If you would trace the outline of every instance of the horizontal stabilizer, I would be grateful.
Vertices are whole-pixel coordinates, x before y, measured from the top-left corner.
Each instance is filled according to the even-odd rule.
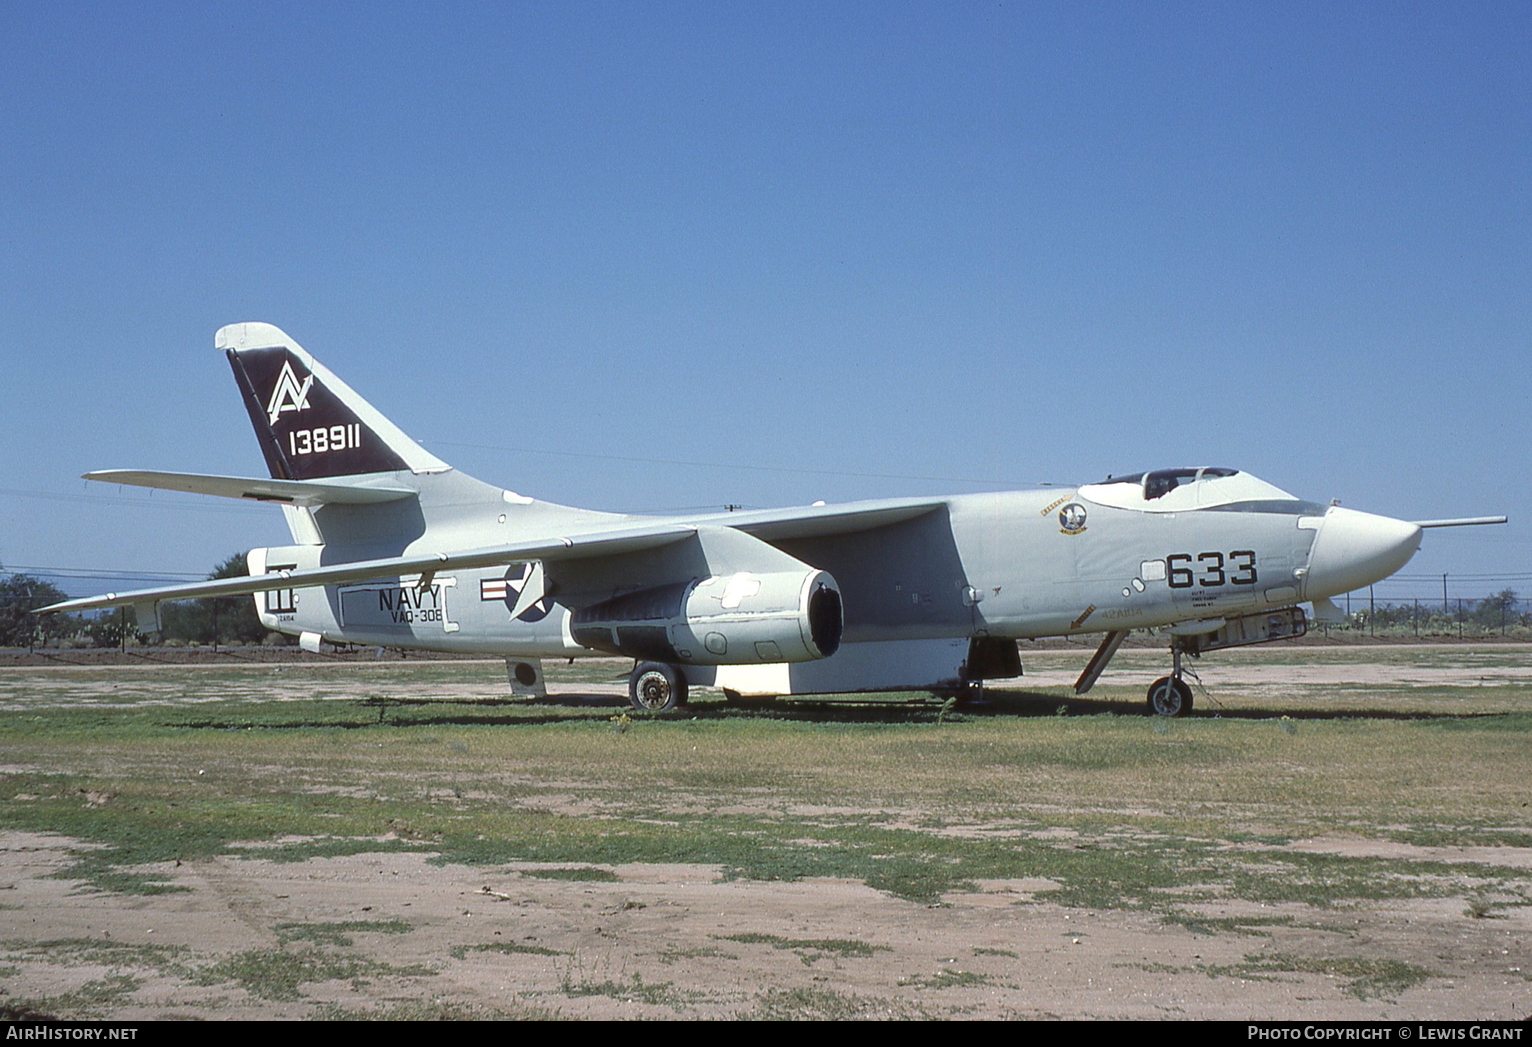
[[[37,613],[67,612],[130,605],[144,606],[161,601],[206,598],[351,583],[416,574],[430,576],[442,571],[478,569],[528,561],[574,560],[588,557],[617,555],[671,544],[697,533],[692,526],[666,524],[541,539],[452,553],[423,553],[366,561],[357,561],[301,570],[286,570],[264,575],[206,581],[182,585],[69,600],[40,609]]]
[[[233,498],[249,499],[301,506],[313,506],[325,504],[374,504],[417,496],[416,490],[392,484],[367,483],[349,484],[343,483],[242,477],[140,470],[101,470],[84,474],[82,478],[96,481]]]

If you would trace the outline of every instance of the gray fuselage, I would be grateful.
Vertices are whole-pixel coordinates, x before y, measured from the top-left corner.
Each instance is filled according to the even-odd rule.
[[[1319,536],[1332,529],[1373,563],[1363,570],[1384,578],[1412,555],[1421,533],[1410,524],[1299,500],[1248,475],[1226,470],[1183,470],[1179,486],[1155,495],[1141,477],[1074,488],[961,495],[917,501],[920,513],[872,527],[774,539],[761,514],[726,513],[672,520],[701,527],[748,526],[784,553],[834,576],[843,597],[845,643],[968,637],[1029,638],[1162,626],[1278,608],[1352,589],[1359,579],[1353,554],[1342,571],[1320,578],[1311,570]],[[443,573],[422,588],[415,577],[256,595],[265,624],[283,632],[317,634],[332,641],[530,657],[572,656],[590,652],[575,642],[557,593],[510,618],[530,564]],[[314,538],[338,534],[345,540],[254,551],[252,573],[426,550],[428,540],[468,547],[565,529],[664,523],[666,519],[600,514],[525,499],[452,474],[402,479],[463,487],[461,502],[434,496],[436,520],[380,520],[376,509],[332,506],[314,512]],[[899,505],[891,500],[838,506],[840,511]],[[624,590],[619,578],[601,597]]]

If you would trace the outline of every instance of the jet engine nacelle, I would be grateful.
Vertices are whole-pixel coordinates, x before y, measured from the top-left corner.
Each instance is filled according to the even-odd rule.
[[[570,621],[573,639],[582,646],[645,660],[694,665],[732,665],[810,661],[831,656],[839,647],[843,626],[842,601],[836,582],[826,571],[812,570],[769,573],[743,572],[633,591],[575,611]]]

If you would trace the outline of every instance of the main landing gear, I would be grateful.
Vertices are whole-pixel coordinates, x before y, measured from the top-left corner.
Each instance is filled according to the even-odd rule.
[[[645,713],[665,712],[686,704],[688,696],[688,688],[686,678],[678,666],[656,662],[639,662],[630,675],[629,688],[630,703],[637,711]]]

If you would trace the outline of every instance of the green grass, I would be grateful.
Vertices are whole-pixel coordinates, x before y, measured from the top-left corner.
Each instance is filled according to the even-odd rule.
[[[849,958],[870,958],[878,951],[890,951],[887,947],[874,945],[851,939],[821,938],[809,938],[795,939],[760,933],[743,933],[726,936],[721,939],[744,944],[765,944],[779,950],[787,950],[795,952],[807,967],[826,957],[838,959]]]
[[[1532,847],[1532,800],[1522,769],[1532,763],[1532,702],[1503,671],[1527,663],[1523,649],[1229,652],[1227,665],[1335,665],[1338,679],[1359,662],[1474,673],[1474,685],[1354,683],[1221,688],[1208,658],[1212,696],[1189,721],[1152,721],[1138,714],[1143,684],[1107,681],[1085,699],[1047,688],[998,695],[992,708],[959,712],[934,702],[787,703],[748,714],[709,700],[661,718],[628,717],[616,699],[506,700],[498,668],[470,663],[0,671],[0,826],[62,836],[71,858],[59,875],[87,890],[150,894],[180,889],[176,865],[215,857],[287,862],[375,853],[590,884],[605,911],[628,863],[705,864],[731,880],[851,879],[911,902],[933,906],[984,881],[1049,881],[1029,902],[1100,911],[1140,910],[1192,934],[1272,942],[1237,965],[1196,967],[1209,975],[1280,980],[1322,976],[1360,999],[1393,998],[1437,975],[1427,968],[1375,956],[1309,956],[1293,943],[1371,903],[1451,898],[1466,927],[1532,902],[1522,868],[1460,860],[1444,847]],[[366,1009],[319,1007],[312,1016],[355,1019],[557,1016],[514,1000],[488,1010],[432,1001],[432,969],[395,966],[343,952],[365,935],[405,935],[410,924],[385,919],[273,924],[277,946],[208,960],[179,949],[78,938],[0,946],[0,970],[43,965],[103,968],[70,992],[6,1004],[69,1017],[105,1017],[126,1006],[150,974],[207,986],[239,986],[258,999],[294,1003],[318,982],[402,979],[422,999]],[[816,987],[765,989],[743,1014],[764,1019],[919,1017],[942,990],[997,985],[990,975],[946,966],[899,982],[907,1002]],[[458,945],[450,954],[546,957],[561,970],[565,997],[602,996],[682,1014],[733,1004],[668,982],[580,969],[579,957],[526,941]],[[780,927],[658,957],[730,962],[759,945],[816,969],[874,958],[884,947],[852,938],[812,938]],[[1305,844],[1318,838],[1390,844],[1382,852],[1330,853]],[[1029,665],[1076,669],[1088,651],[1023,655]],[[1282,907],[1273,916],[1203,916],[1233,902]],[[1159,674],[1162,655],[1128,651],[1117,666]],[[1011,950],[974,948],[974,956],[1018,958]],[[572,669],[604,682],[611,666]]]
[[[953,988],[965,988],[988,984],[991,980],[988,975],[947,968],[943,968],[933,975],[917,975],[902,980],[897,984],[925,990],[939,990]]]
[[[63,938],[34,941],[7,941],[0,945],[0,954],[45,960],[49,963],[64,966],[96,966],[114,969],[146,969],[161,972],[185,972],[189,951],[183,947],[119,942],[102,938]]]
[[[1140,716],[1142,685],[1106,682],[1086,700],[1047,690],[998,693],[991,709],[952,714],[938,703],[789,703],[747,714],[711,700],[656,720],[633,716],[613,731],[619,699],[508,700],[493,665],[452,663],[5,670],[0,684],[0,825],[78,840],[64,877],[107,892],[176,891],[175,864],[228,855],[284,861],[388,851],[471,865],[540,864],[520,875],[614,883],[624,863],[702,863],[736,879],[850,878],[908,900],[932,905],[983,880],[1041,878],[1058,885],[1037,897],[1069,906],[1154,911],[1200,933],[1255,934],[1278,923],[1196,918],[1198,904],[1226,899],[1335,909],[1361,900],[1490,897],[1498,910],[1532,901],[1519,870],[1431,856],[1347,856],[1297,849],[1292,842],[1332,835],[1427,846],[1532,846],[1532,798],[1520,769],[1532,764],[1532,720],[1524,688],[1494,675],[1526,661],[1523,650],[1368,648],[1361,652],[1303,648],[1228,653],[1228,665],[1381,663],[1474,672],[1483,685],[1285,684],[1269,697],[1256,688],[1219,688],[1209,659],[1216,714],[1165,722]],[[1028,665],[1077,667],[1080,651],[1023,652]],[[339,944],[344,926],[285,932],[317,944]],[[1129,650],[1121,664],[1151,671],[1161,654]],[[612,665],[569,668],[569,678],[608,679]],[[802,955],[851,956],[786,937]]]
[[[518,869],[521,875],[539,879],[560,880],[579,882],[617,882],[620,878],[610,870],[584,866],[577,867],[528,869]]]
[[[757,998],[753,1010],[742,1016],[744,1020],[788,1021],[838,1021],[892,1018],[914,1019],[926,1016],[922,1011],[905,1003],[818,988],[771,989]]]
[[[1205,968],[1209,976],[1231,976],[1258,978],[1287,973],[1311,974],[1344,980],[1346,992],[1362,1000],[1397,997],[1402,992],[1438,975],[1432,970],[1399,961],[1358,957],[1313,957],[1279,953],[1268,955],[1251,954],[1241,964],[1226,966],[1212,966]]]
[[[1502,841],[1520,811],[1495,811],[1492,788],[1473,817],[1443,833],[1439,806],[1411,824],[1421,799],[1390,802],[1375,788],[1360,786],[1325,810],[1301,811],[1301,791],[1271,780],[1243,791],[1270,791],[1268,804],[1246,795],[1216,804],[1141,796],[1132,815],[1099,810],[1081,773],[1071,810],[1032,810],[1012,801],[984,812],[970,801],[986,763],[969,761],[970,781],[931,790],[930,815],[919,828],[890,825],[888,816],[856,813],[856,793],[842,789],[843,809],[806,820],[782,815],[786,803],[823,801],[818,784],[760,786],[754,778],[735,787],[735,795],[757,792],[759,813],[670,811],[647,790],[642,804],[628,803],[598,777],[585,790],[605,793],[606,812],[593,816],[515,806],[516,798],[537,795],[535,786],[480,783],[484,797],[446,804],[411,773],[430,779],[439,770],[350,769],[376,783],[365,795],[293,792],[286,786],[295,754],[285,745],[263,754],[244,745],[238,779],[182,786],[149,773],[103,780],[65,773],[8,775],[3,787],[38,798],[0,808],[0,821],[14,828],[56,832],[101,846],[77,851],[72,865],[58,874],[105,890],[145,893],[173,890],[168,865],[231,852],[281,860],[389,850],[431,852],[434,861],[489,865],[522,862],[576,865],[580,868],[533,870],[528,875],[611,882],[610,868],[630,862],[691,862],[720,865],[728,877],[789,881],[809,876],[851,877],[897,896],[930,903],[987,878],[1043,877],[1061,884],[1051,895],[1062,903],[1087,906],[1151,905],[1168,891],[1194,895],[1226,890],[1253,901],[1328,904],[1349,898],[1440,896],[1458,891],[1460,877],[1471,876],[1479,888],[1524,896],[1515,871],[1473,864],[1348,857],[1274,848],[1229,831],[1229,821],[1276,821],[1288,836],[1367,832],[1383,820],[1386,835],[1489,844]],[[668,745],[624,765],[636,775],[672,779],[671,799],[687,807],[698,790],[695,772],[667,772]],[[1138,740],[1114,738],[1124,727],[1110,720],[1091,725],[1105,752],[1089,761],[1094,771]],[[852,739],[857,754],[907,750],[911,728],[897,728],[881,737]],[[975,738],[921,753],[957,775]],[[950,834],[938,830],[979,822],[986,813],[1022,835]],[[118,795],[107,805],[91,807],[77,798],[84,785],[109,785]],[[335,763],[309,765],[301,775],[311,782],[338,777]],[[1041,835],[1062,826],[1079,835],[1067,845]],[[1353,805],[1370,797],[1384,810],[1365,818]],[[305,838],[264,848],[235,848],[235,843]],[[1180,767],[1182,776],[1223,764],[1217,753],[1212,762]],[[1051,764],[1066,781],[1065,761]],[[658,735],[675,727],[645,725]],[[768,723],[765,741],[782,726]],[[1236,735],[1248,725],[1221,727]]]
[[[665,1006],[680,1013],[688,1005],[704,1000],[705,996],[701,993],[679,989],[671,982],[645,982],[636,972],[628,981],[603,980],[598,982],[588,981],[566,981],[559,990],[567,997],[600,996],[626,1002],[633,1002],[656,1006]]]
[[[197,972],[195,979],[201,985],[215,985],[227,981],[233,981],[253,996],[272,1001],[293,1001],[301,998],[300,988],[305,984],[337,979],[362,980],[385,976],[420,977],[436,974],[433,970],[418,966],[400,967],[364,958],[338,955],[316,949],[289,950],[281,949],[253,949],[230,956]]]
[[[735,960],[739,958],[736,954],[726,952],[716,947],[706,946],[694,947],[669,948],[659,951],[655,957],[663,964],[670,965],[680,960],[691,959],[718,959]]]
[[[1166,922],[1184,927],[1193,934],[1205,936],[1217,936],[1221,934],[1235,934],[1271,938],[1272,932],[1267,928],[1292,926],[1295,921],[1292,916],[1210,918],[1183,911],[1165,914]]]
[[[6,998],[4,1005],[14,1013],[29,1013],[47,1016],[47,1020],[60,1020],[75,1021],[104,1019],[116,1007],[122,1005],[141,983],[131,975],[115,974],[104,978],[91,980],[70,991],[50,996],[31,998]]]
[[[353,933],[403,934],[412,929],[410,924],[398,920],[376,921],[348,921],[313,923],[283,922],[273,928],[281,944],[297,941],[304,941],[319,945],[331,945],[339,947],[349,947],[354,944]]]
[[[373,1009],[345,1008],[333,1005],[326,1005],[316,1008],[305,1017],[308,1021],[379,1021],[398,1022],[495,1021],[550,1021],[562,1019],[557,1012],[544,1008],[517,1003],[504,1004],[494,1007],[464,1005],[434,1000],[400,1003]]]
[[[545,956],[558,956],[563,954],[556,950],[538,946],[514,942],[494,942],[468,946],[460,946],[453,949],[451,955],[458,959],[464,959],[469,952],[490,952],[509,955],[519,954]]]

